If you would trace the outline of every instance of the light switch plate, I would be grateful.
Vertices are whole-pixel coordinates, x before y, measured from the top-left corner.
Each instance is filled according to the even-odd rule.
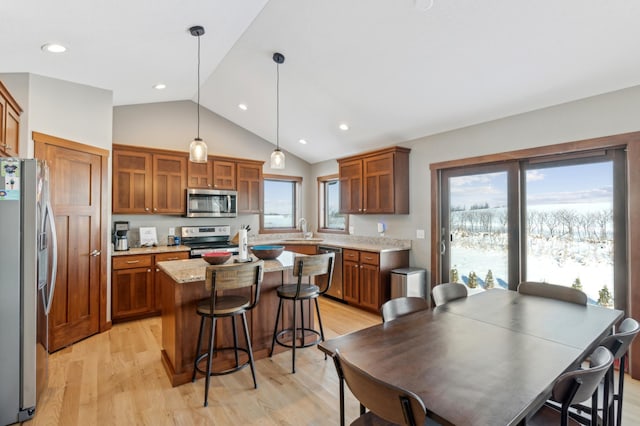
[[[425,239],[425,230],[419,229],[417,229],[416,232],[416,238],[419,239]]]
[[[355,230],[354,226],[349,226],[349,234],[353,235],[355,231]]]

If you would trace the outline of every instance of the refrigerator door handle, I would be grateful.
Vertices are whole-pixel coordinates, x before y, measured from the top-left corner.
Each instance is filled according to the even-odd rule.
[[[51,248],[53,251],[52,255],[53,263],[52,261],[51,276],[49,290],[45,303],[45,314],[49,315],[52,306],[52,302],[56,283],[57,265],[57,237],[55,224],[55,220],[53,214],[53,210],[49,201],[47,201],[45,208],[45,215],[49,223],[52,237],[51,240],[52,243]]]

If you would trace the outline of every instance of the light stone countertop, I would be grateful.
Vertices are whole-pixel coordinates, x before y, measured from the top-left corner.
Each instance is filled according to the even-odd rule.
[[[256,245],[318,245],[365,251],[376,252],[380,253],[387,252],[409,250],[411,249],[411,240],[396,240],[388,238],[345,236],[336,236],[332,234],[316,234],[310,239],[282,237],[270,237],[266,235],[253,239],[249,239],[249,246]]]
[[[135,248],[131,248],[125,251],[118,251],[112,250],[112,257],[118,256],[139,255],[165,253],[179,252],[190,251],[190,247],[182,245],[176,246],[168,246],[164,246],[146,247]]]
[[[158,262],[157,266],[162,270],[177,283],[185,283],[201,281],[205,281],[206,267],[210,265],[201,258],[193,258],[195,259],[176,260],[172,261]],[[284,251],[279,257],[273,260],[265,260],[264,265],[264,272],[276,272],[291,269],[293,268],[294,257],[298,254],[288,251]],[[238,256],[233,256],[224,264],[232,264]],[[253,255],[251,259],[258,260]]]

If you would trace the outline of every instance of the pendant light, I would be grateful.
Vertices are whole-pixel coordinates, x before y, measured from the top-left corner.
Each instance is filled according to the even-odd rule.
[[[188,29],[193,37],[194,36],[198,38],[198,50],[197,73],[197,136],[191,143],[189,149],[189,161],[197,163],[206,163],[208,160],[208,149],[207,145],[200,137],[199,129],[200,131],[200,37],[206,32],[202,26],[194,26]]]
[[[273,60],[276,64],[277,75],[276,88],[276,148],[271,155],[270,160],[270,167],[273,169],[285,169],[285,156],[283,152],[279,149],[279,65],[285,62],[285,58],[283,54],[277,52],[273,54]]]

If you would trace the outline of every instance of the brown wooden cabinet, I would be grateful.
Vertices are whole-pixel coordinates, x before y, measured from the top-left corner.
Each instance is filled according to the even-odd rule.
[[[345,249],[343,253],[343,299],[348,303],[377,313],[380,306],[390,298],[390,271],[395,268],[406,267],[409,263],[408,250],[394,251],[378,253],[374,252]]]
[[[152,150],[142,148],[113,145],[113,213],[120,214],[143,214],[147,213],[166,214],[184,214],[186,209],[185,189],[187,185],[187,154]]]
[[[200,163],[188,162],[188,171],[187,176],[189,188],[198,188],[228,190],[236,190],[236,162],[232,160],[210,158],[207,163]]]
[[[213,180],[213,188],[223,190],[236,190],[236,163],[233,161],[228,161],[215,159],[213,162],[212,172]]]
[[[5,86],[0,81],[0,156],[19,157],[19,144],[20,122],[20,117],[22,110]]]
[[[123,256],[113,257],[112,262],[112,320],[117,321],[123,319],[130,319],[147,315],[154,312],[154,303],[152,257],[151,255],[136,255],[134,256]]]
[[[393,147],[337,160],[339,164],[340,194],[340,212],[354,214],[409,214],[409,157],[410,149],[399,147]]]
[[[263,162],[238,162],[237,167],[238,213],[261,213],[261,200],[263,181],[262,166]]]
[[[184,259],[189,258],[189,252],[177,252],[153,254],[116,256],[112,258],[112,320],[117,322],[161,314],[161,296],[159,287],[160,283],[157,276],[160,271],[156,266],[157,262]]]

